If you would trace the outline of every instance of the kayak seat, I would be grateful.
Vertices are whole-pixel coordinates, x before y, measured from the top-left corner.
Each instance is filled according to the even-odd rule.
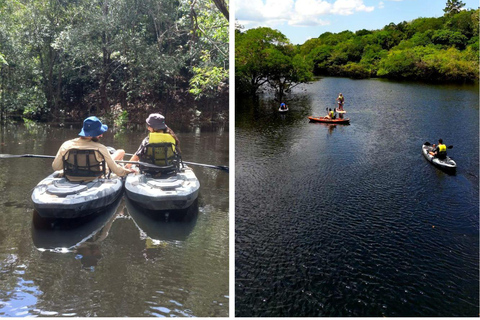
[[[180,164],[181,160],[179,153],[175,149],[175,144],[170,142],[164,142],[160,143],[150,143],[146,145],[146,152],[140,157],[141,161],[149,163],[159,167],[158,168],[144,167],[140,166],[142,173],[149,173],[153,175],[160,173],[166,174],[169,173],[175,173],[179,171]]]
[[[77,178],[84,178],[85,181],[89,180],[93,180],[95,178],[107,175],[106,170],[106,165],[104,157],[98,150],[92,150],[72,149],[67,151],[63,158],[63,164],[64,174],[67,178],[71,177],[75,177],[74,181],[79,179]]]

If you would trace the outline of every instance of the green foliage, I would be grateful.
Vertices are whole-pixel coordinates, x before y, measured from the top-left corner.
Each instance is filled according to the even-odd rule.
[[[114,125],[117,127],[124,128],[129,122],[128,112],[127,110],[123,110],[115,117],[114,121]]]
[[[473,81],[478,80],[478,18],[479,10],[462,10],[455,13],[453,8],[451,13],[439,18],[419,18],[409,22],[392,23],[379,30],[370,31],[362,30],[353,33],[346,31],[336,34],[328,32],[299,46],[298,51],[310,59],[313,64],[313,74],[321,75],[349,76],[353,78],[376,76],[394,78],[402,78],[429,80],[460,81]]]
[[[312,75],[313,62],[311,58],[301,53],[302,51],[292,46],[286,37],[278,31],[268,28],[259,28],[248,30],[243,33],[238,30],[236,35],[235,54],[236,63],[235,68],[236,79],[239,90],[244,90],[254,95],[262,85],[267,84],[281,97],[286,91],[301,83],[311,81],[313,74]]]
[[[223,15],[226,10],[227,1],[216,0],[222,12],[210,0],[185,1],[157,0],[79,0],[73,1],[26,0],[2,2],[0,32],[0,93],[1,113],[19,112],[36,119],[61,119],[65,117],[78,118],[93,113],[101,115],[109,113],[113,107],[119,104],[130,114],[135,111],[140,112],[145,104],[173,105],[175,100],[193,100],[194,96],[189,93],[190,79],[201,74],[204,82],[218,81],[217,74],[210,71],[220,69],[223,75],[228,75],[228,22]],[[213,98],[226,92],[209,92],[208,96]],[[202,87],[197,87],[195,92],[201,93]],[[202,59],[207,51],[209,59]]]
[[[8,65],[8,64],[3,54],[1,52],[0,55],[0,65],[4,64]]]

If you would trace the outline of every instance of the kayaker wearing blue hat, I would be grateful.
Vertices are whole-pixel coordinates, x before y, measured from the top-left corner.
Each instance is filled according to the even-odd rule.
[[[142,142],[138,149],[129,161],[138,161],[143,158],[146,152],[146,148],[149,143],[155,139],[155,142],[170,142],[175,144],[175,150],[180,153],[179,141],[177,137],[173,131],[166,125],[164,116],[158,113],[153,113],[146,119],[147,127],[149,134]],[[127,164],[126,167],[130,168],[131,164]]]
[[[84,120],[82,129],[78,135],[80,137],[64,142],[60,147],[52,164],[52,168],[56,171],[64,169],[64,157],[71,149],[84,150],[93,150],[97,151],[102,155],[109,170],[118,176],[122,177],[137,171],[125,168],[115,163],[115,160],[123,160],[125,153],[125,151],[121,149],[115,151],[113,155],[110,154],[106,146],[98,142],[100,137],[108,130],[108,126],[103,124],[97,117],[91,116]],[[93,180],[97,177],[90,177],[68,176],[67,174],[67,178],[72,181],[86,181]],[[96,159],[99,161],[102,159]]]

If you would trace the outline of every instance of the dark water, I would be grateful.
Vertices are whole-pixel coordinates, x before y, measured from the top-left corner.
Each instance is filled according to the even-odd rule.
[[[228,316],[229,304],[228,230],[229,221],[228,174],[222,171],[193,166],[201,185],[198,202],[179,216],[159,217],[143,212],[122,198],[102,214],[72,221],[45,220],[35,214],[30,198],[32,190],[37,183],[51,172],[51,159],[22,158],[0,160],[3,168],[0,172],[0,316],[94,316],[109,317],[132,316]],[[60,129],[44,125],[22,125],[11,124],[0,127],[0,154],[41,154],[54,155],[63,141],[76,137],[81,128],[77,127]],[[228,128],[197,128],[184,131],[175,130],[180,139],[184,161],[228,166]],[[102,141],[106,145],[124,149],[130,153],[134,153],[146,133],[143,129],[132,133],[106,133]]]
[[[236,101],[235,157],[236,167],[235,188],[235,314],[241,316],[479,316],[479,109],[478,86],[427,85],[416,83],[398,83],[379,80],[353,80],[338,78],[327,78],[296,89],[287,101],[290,111],[285,115],[277,114],[278,103]],[[454,148],[448,152],[457,162],[458,168],[456,175],[449,175],[435,168],[422,157],[421,146],[426,140],[434,144],[439,137]],[[350,126],[309,123],[307,117],[327,114],[324,108],[333,107],[339,91],[345,95],[347,115],[351,120]]]

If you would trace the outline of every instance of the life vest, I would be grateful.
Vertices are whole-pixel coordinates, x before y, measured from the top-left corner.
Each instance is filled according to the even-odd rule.
[[[175,158],[175,146],[176,142],[175,138],[171,135],[167,133],[155,132],[151,132],[149,135],[149,141],[146,147],[146,160],[147,162],[159,165],[167,165],[171,160]]]
[[[333,110],[329,112],[329,115],[333,120],[334,116],[334,111]]]
[[[172,143],[173,150],[175,150],[175,146],[176,142],[175,138],[170,134],[166,133],[156,132],[152,132],[150,133],[149,134],[149,144],[162,143]]]
[[[440,144],[438,145],[439,151],[439,152],[444,153],[446,152],[447,148],[445,144]]]

